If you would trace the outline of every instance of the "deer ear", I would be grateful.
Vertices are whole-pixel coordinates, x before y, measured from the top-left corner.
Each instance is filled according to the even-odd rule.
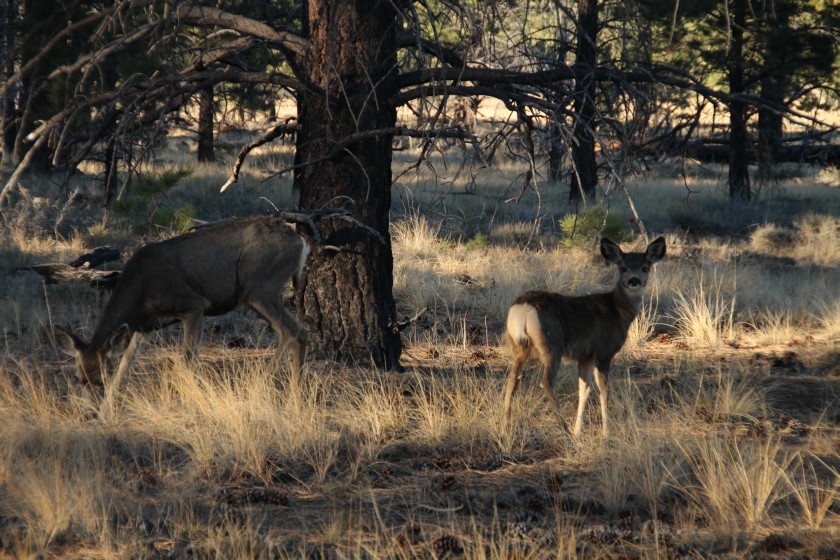
[[[132,334],[127,324],[123,324],[114,332],[110,338],[107,346],[108,350],[107,352],[110,356],[123,352],[127,346],[131,338]]]
[[[601,253],[604,259],[613,264],[620,264],[624,261],[623,252],[617,244],[606,238],[602,238],[600,244]]]
[[[84,345],[81,340],[69,331],[57,325],[53,327],[53,334],[59,349],[64,353],[77,359]]]
[[[666,255],[666,243],[664,237],[660,236],[647,247],[646,253],[646,257],[649,263],[654,263],[660,261]]]

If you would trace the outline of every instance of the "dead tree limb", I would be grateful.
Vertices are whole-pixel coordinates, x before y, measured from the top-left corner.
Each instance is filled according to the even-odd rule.
[[[338,219],[346,221],[365,230],[373,237],[383,245],[387,245],[385,238],[377,231],[371,227],[366,225],[351,215],[349,210],[345,208],[323,208],[310,211],[295,212],[281,211],[275,213],[289,222],[306,225],[311,229],[316,240],[319,244],[323,244],[323,238],[317,226],[318,221],[333,219]]]
[[[34,272],[43,278],[44,283],[49,284],[53,284],[59,281],[86,281],[100,288],[107,289],[111,288],[119,279],[121,275],[121,271],[108,271],[85,268],[77,268],[64,263],[44,263],[15,268],[12,272],[17,272],[25,270]]]
[[[365,230],[373,237],[384,245],[388,244],[385,239],[378,231],[366,225],[351,215],[349,209],[338,207],[325,207],[321,209],[293,211],[277,210],[265,213],[280,217],[288,222],[307,226],[318,244],[323,244],[323,237],[316,222],[333,219],[338,219],[346,221]],[[236,220],[241,218],[228,218],[220,220],[200,223],[192,227],[190,231],[202,228],[214,226]]]
[[[284,123],[275,127],[263,136],[247,144],[240,149],[234,164],[232,172],[228,179],[220,189],[220,192],[224,192],[228,187],[238,181],[240,169],[247,155],[254,149],[267,143],[272,141],[282,135],[297,132],[300,127],[289,123],[294,119],[290,118]]]
[[[401,321],[392,322],[387,326],[396,334],[400,333],[405,330],[412,325],[419,323],[420,321],[428,310],[428,308],[424,307],[416,313],[414,317],[410,318],[407,317]]]

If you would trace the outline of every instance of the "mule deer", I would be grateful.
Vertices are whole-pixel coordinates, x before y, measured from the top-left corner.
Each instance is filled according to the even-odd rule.
[[[523,366],[534,353],[538,356],[544,368],[541,386],[559,416],[559,403],[553,391],[552,383],[563,356],[578,362],[579,398],[576,419],[573,430],[575,437],[580,434],[585,406],[592,389],[593,372],[599,394],[603,434],[608,435],[607,405],[609,372],[612,360],[626,340],[629,327],[638,314],[651,265],[665,257],[665,240],[660,236],[648,246],[645,252],[624,253],[618,245],[606,238],[601,239],[600,248],[603,258],[619,267],[620,275],[617,284],[611,292],[572,297],[544,291],[528,291],[519,296],[509,308],[506,326],[506,342],[513,349],[514,359],[506,385],[502,429],[506,429],[510,419],[511,400],[521,377]]]
[[[89,343],[85,343],[67,330],[55,326],[55,336],[60,349],[77,359],[76,377],[80,382],[101,386],[111,367],[111,357],[126,347],[112,384],[116,387],[128,368],[143,334],[182,321],[184,329],[184,348],[188,359],[196,358],[199,349],[203,317],[225,314],[241,304],[249,306],[268,322],[279,337],[278,359],[290,345],[292,369],[298,373],[305,357],[306,336],[298,324],[283,307],[282,291],[290,279],[299,277],[308,253],[308,245],[279,216],[261,215],[212,225],[163,241],[144,246],[127,262],[120,279],[104,309]]]

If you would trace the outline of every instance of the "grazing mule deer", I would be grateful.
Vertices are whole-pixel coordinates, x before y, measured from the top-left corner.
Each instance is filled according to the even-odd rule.
[[[298,373],[305,357],[306,336],[298,324],[283,307],[282,291],[291,278],[299,276],[308,253],[307,243],[289,227],[282,217],[261,215],[200,228],[185,234],[140,248],[125,266],[122,275],[104,309],[88,345],[65,329],[55,327],[56,342],[64,352],[77,358],[77,379],[86,384],[101,385],[111,366],[111,357],[126,347],[112,384],[116,387],[128,368],[143,334],[182,321],[184,328],[184,346],[188,360],[196,357],[199,349],[203,317],[225,314],[241,304],[249,306],[268,322],[279,336],[278,359],[290,344],[292,368]]]
[[[510,419],[511,400],[519,382],[523,367],[531,355],[536,353],[544,367],[541,386],[559,416],[559,403],[553,391],[552,383],[563,356],[578,362],[579,388],[579,400],[573,434],[578,436],[581,430],[585,404],[592,390],[593,373],[598,388],[604,435],[608,435],[607,403],[608,393],[608,377],[612,359],[625,342],[630,324],[637,316],[651,265],[664,258],[666,249],[664,237],[659,237],[648,246],[645,252],[624,253],[617,244],[605,238],[601,239],[600,248],[603,258],[619,267],[620,275],[617,284],[611,292],[572,297],[544,291],[528,291],[519,296],[513,303],[508,312],[505,337],[514,354],[514,361],[509,373],[505,393],[502,429],[506,429]]]

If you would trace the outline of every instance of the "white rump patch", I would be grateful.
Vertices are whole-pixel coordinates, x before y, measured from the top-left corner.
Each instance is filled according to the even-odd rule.
[[[535,308],[529,304],[522,304],[512,305],[508,312],[506,328],[509,335],[515,343],[521,346],[527,346],[530,342],[529,330],[538,329],[540,328],[538,315]]]

